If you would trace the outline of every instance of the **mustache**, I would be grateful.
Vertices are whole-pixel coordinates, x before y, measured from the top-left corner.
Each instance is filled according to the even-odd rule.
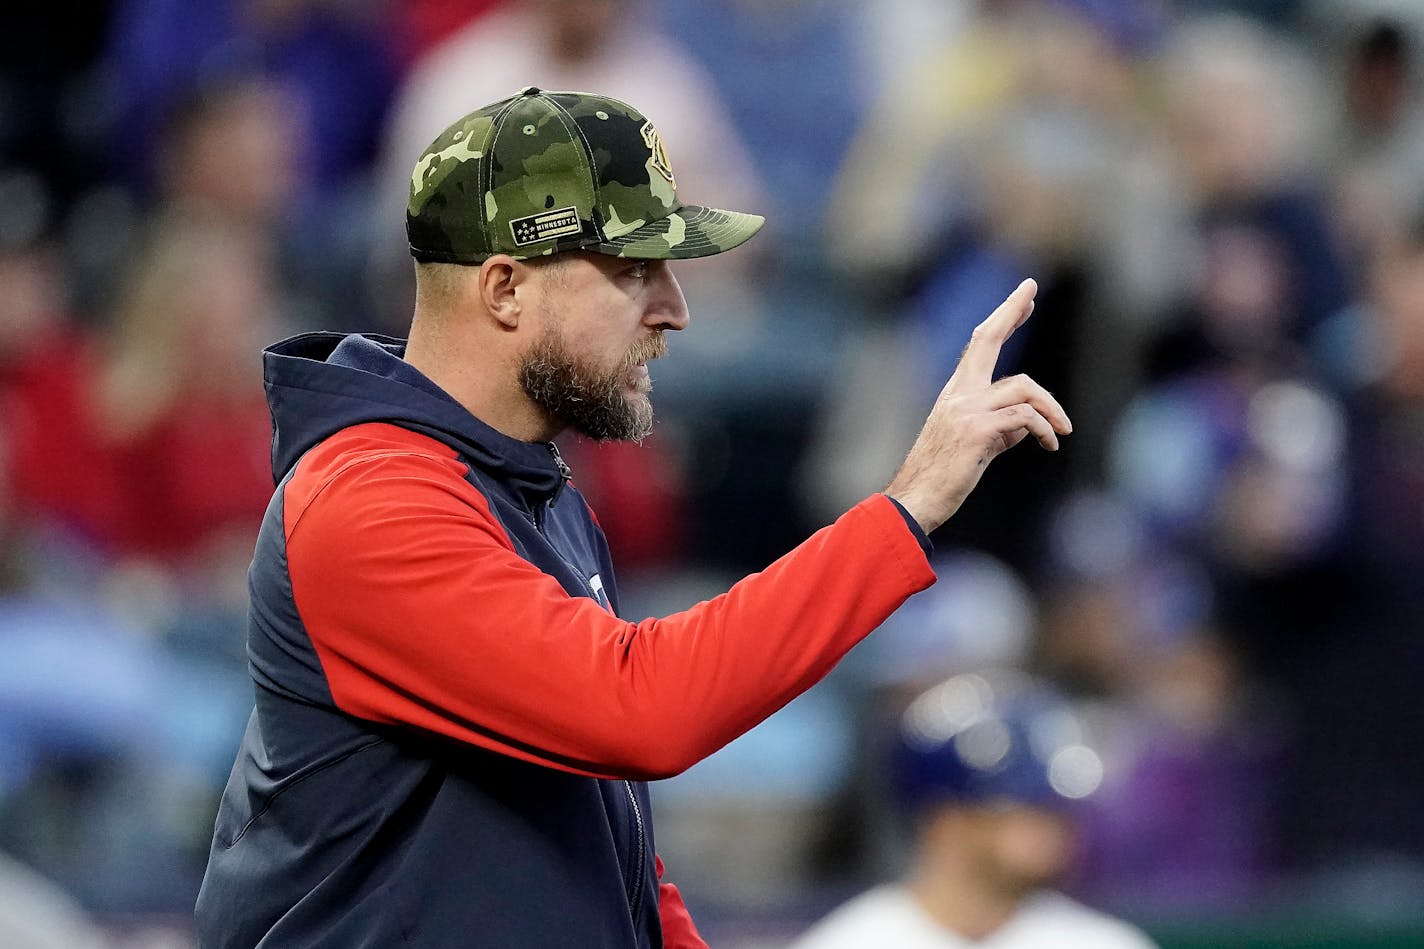
[[[656,330],[651,336],[635,344],[630,350],[626,360],[626,368],[630,368],[639,363],[659,358],[666,354],[667,345],[663,330]]]

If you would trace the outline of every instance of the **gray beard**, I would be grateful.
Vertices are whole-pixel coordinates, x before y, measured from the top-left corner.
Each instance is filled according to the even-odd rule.
[[[567,349],[556,333],[549,333],[526,355],[520,367],[520,382],[527,395],[561,425],[598,441],[625,441],[640,442],[651,433],[653,422],[652,406],[645,394],[631,399],[625,396],[627,371],[637,360],[660,354],[662,342],[660,338],[652,346],[653,352],[637,353],[625,366],[610,372],[602,372],[578,361]]]

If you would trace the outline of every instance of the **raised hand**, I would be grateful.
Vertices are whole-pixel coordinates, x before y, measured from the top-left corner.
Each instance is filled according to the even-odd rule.
[[[1046,450],[1058,450],[1058,436],[1072,432],[1071,421],[1053,395],[1025,374],[993,381],[993,374],[1003,344],[1032,314],[1037,284],[1030,278],[1021,283],[993,313],[976,327],[956,369],[939,395],[917,439],[885,493],[900,502],[928,534],[953,515],[978,482],[988,463],[1031,433]]]

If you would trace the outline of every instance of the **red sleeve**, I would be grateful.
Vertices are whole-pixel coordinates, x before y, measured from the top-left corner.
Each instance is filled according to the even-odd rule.
[[[664,949],[708,949],[706,942],[701,938],[676,886],[662,881],[664,866],[660,857],[655,857],[657,874],[659,881],[659,905]]]
[[[483,495],[461,476],[463,465],[433,454],[384,452],[298,472],[286,489],[287,562],[296,606],[319,657],[335,704],[350,714],[381,722],[413,726],[536,763],[596,776],[653,779],[677,774],[757,724],[824,676],[850,648],[935,577],[922,550],[889,498],[875,494],[758,574],[745,578],[721,596],[674,615],[631,623],[606,612],[592,599],[568,596],[557,581],[517,555]]]

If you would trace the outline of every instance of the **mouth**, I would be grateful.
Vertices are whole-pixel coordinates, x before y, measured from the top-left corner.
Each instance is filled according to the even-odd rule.
[[[629,368],[625,377],[628,387],[636,392],[645,393],[651,391],[651,381],[646,359],[633,363]]]
[[[628,354],[627,368],[624,377],[627,387],[635,393],[645,394],[651,391],[652,387],[648,366],[649,362],[662,356],[666,350],[666,343],[660,332],[634,346]]]

